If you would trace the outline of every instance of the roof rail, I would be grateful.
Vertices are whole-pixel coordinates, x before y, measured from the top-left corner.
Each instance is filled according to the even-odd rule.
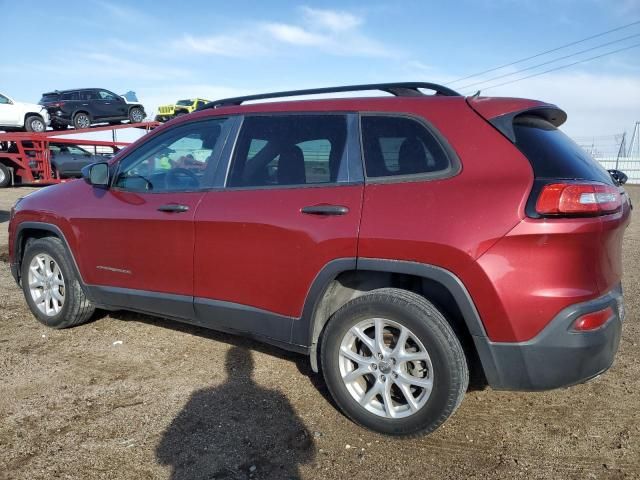
[[[435,95],[444,96],[461,96],[458,92],[441,85],[425,82],[396,82],[394,83],[384,83],[343,86],[297,90],[260,94],[229,98],[213,101],[199,108],[198,110],[228,106],[236,106],[241,104],[246,101],[309,95],[345,92],[370,91],[374,90],[386,92],[396,96],[405,97],[425,96],[419,89],[426,89],[434,91]]]

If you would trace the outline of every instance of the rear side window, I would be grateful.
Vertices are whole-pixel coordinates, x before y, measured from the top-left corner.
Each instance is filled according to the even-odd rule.
[[[538,117],[530,116],[522,116],[514,119],[514,130],[516,138],[516,145],[531,162],[536,178],[561,179],[580,179],[603,182],[609,184],[613,183],[607,171],[586,152],[561,131],[547,121]]]
[[[452,167],[449,157],[438,139],[419,122],[406,117],[380,116],[365,115],[361,120],[363,149],[367,176],[371,178],[435,173],[448,171]]]
[[[275,116],[258,116],[245,118],[237,144],[228,183],[228,187],[256,187],[302,185],[333,183],[337,181],[338,173],[344,155],[347,136],[347,124],[345,115],[277,115]]]
[[[75,92],[70,92],[64,93],[61,97],[62,100],[71,101],[76,101],[80,99],[79,93],[77,91]]]

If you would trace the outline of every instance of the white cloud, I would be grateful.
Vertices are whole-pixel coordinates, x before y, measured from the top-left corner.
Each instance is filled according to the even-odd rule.
[[[300,27],[294,25],[278,23],[269,23],[264,25],[265,31],[277,41],[299,46],[322,46],[327,44],[329,40],[326,36],[309,32]]]
[[[352,30],[360,26],[364,22],[363,18],[348,12],[342,11],[316,9],[309,7],[301,7],[306,20],[309,24],[316,27],[323,28],[333,31],[343,31]]]
[[[179,40],[173,42],[173,48],[179,51],[201,54],[216,55],[230,57],[243,57],[266,54],[269,50],[267,46],[257,40],[253,35],[244,32],[235,35],[229,34],[206,36],[197,36],[186,34]]]
[[[321,10],[303,7],[303,17],[299,23],[273,22],[255,22],[234,31],[201,36],[186,34],[172,43],[172,49],[180,53],[195,54],[205,54],[232,57],[243,57],[273,55],[290,55],[293,51],[291,47],[317,50],[329,55],[375,57],[385,57],[393,55],[391,50],[362,31],[363,19],[347,12],[328,10]],[[398,51],[392,52],[397,55]]]

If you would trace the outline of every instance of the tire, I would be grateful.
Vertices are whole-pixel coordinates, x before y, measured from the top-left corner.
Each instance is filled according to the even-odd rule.
[[[95,312],[95,306],[85,295],[74,269],[61,240],[55,237],[46,237],[28,242],[22,261],[22,289],[29,308],[39,322],[50,327],[59,329],[72,327],[87,322]],[[43,302],[36,302],[42,298]],[[39,264],[36,258],[41,259]],[[34,268],[30,268],[33,262]],[[47,273],[51,274],[46,278]]]
[[[4,188],[8,187],[11,183],[11,173],[9,169],[5,165],[0,163],[0,188]]]
[[[47,127],[45,122],[43,118],[39,115],[29,115],[25,120],[25,130],[29,132],[33,132],[38,133],[45,132]]]
[[[424,298],[414,293],[394,288],[385,288],[372,291],[347,303],[332,316],[321,339],[320,354],[325,381],[338,407],[357,424],[383,434],[398,436],[419,436],[433,432],[451,416],[461,403],[467,388],[469,379],[468,365],[461,345],[453,330],[440,311]],[[374,338],[376,330],[384,332],[384,355],[382,359],[375,358],[376,342]],[[403,331],[408,332],[402,345],[398,339]],[[343,380],[344,375],[348,380],[351,373],[354,382]],[[357,361],[351,360],[354,353],[358,354]],[[356,326],[362,336],[354,334]],[[367,348],[365,334],[372,349]],[[421,360],[407,360],[412,356]],[[412,402],[406,396],[411,394]]]
[[[145,117],[144,111],[140,108],[139,107],[135,107],[130,109],[129,114],[129,119],[130,123],[139,123],[143,121]]]
[[[73,124],[75,129],[83,129],[90,128],[91,124],[91,119],[88,113],[83,112],[79,112],[74,115],[73,120]]]

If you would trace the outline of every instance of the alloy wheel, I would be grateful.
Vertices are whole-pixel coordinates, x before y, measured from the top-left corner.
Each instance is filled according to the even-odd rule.
[[[53,258],[47,254],[43,253],[33,257],[29,267],[28,281],[29,289],[32,299],[39,310],[47,316],[52,317],[60,313],[64,305],[65,299],[65,281],[61,269]]]
[[[411,330],[393,320],[381,318],[371,318],[359,322],[348,330],[341,342],[339,353],[339,366],[342,379],[351,396],[366,410],[378,416],[393,419],[411,416],[423,408],[430,396],[433,388],[434,374],[431,358],[423,344]]]

